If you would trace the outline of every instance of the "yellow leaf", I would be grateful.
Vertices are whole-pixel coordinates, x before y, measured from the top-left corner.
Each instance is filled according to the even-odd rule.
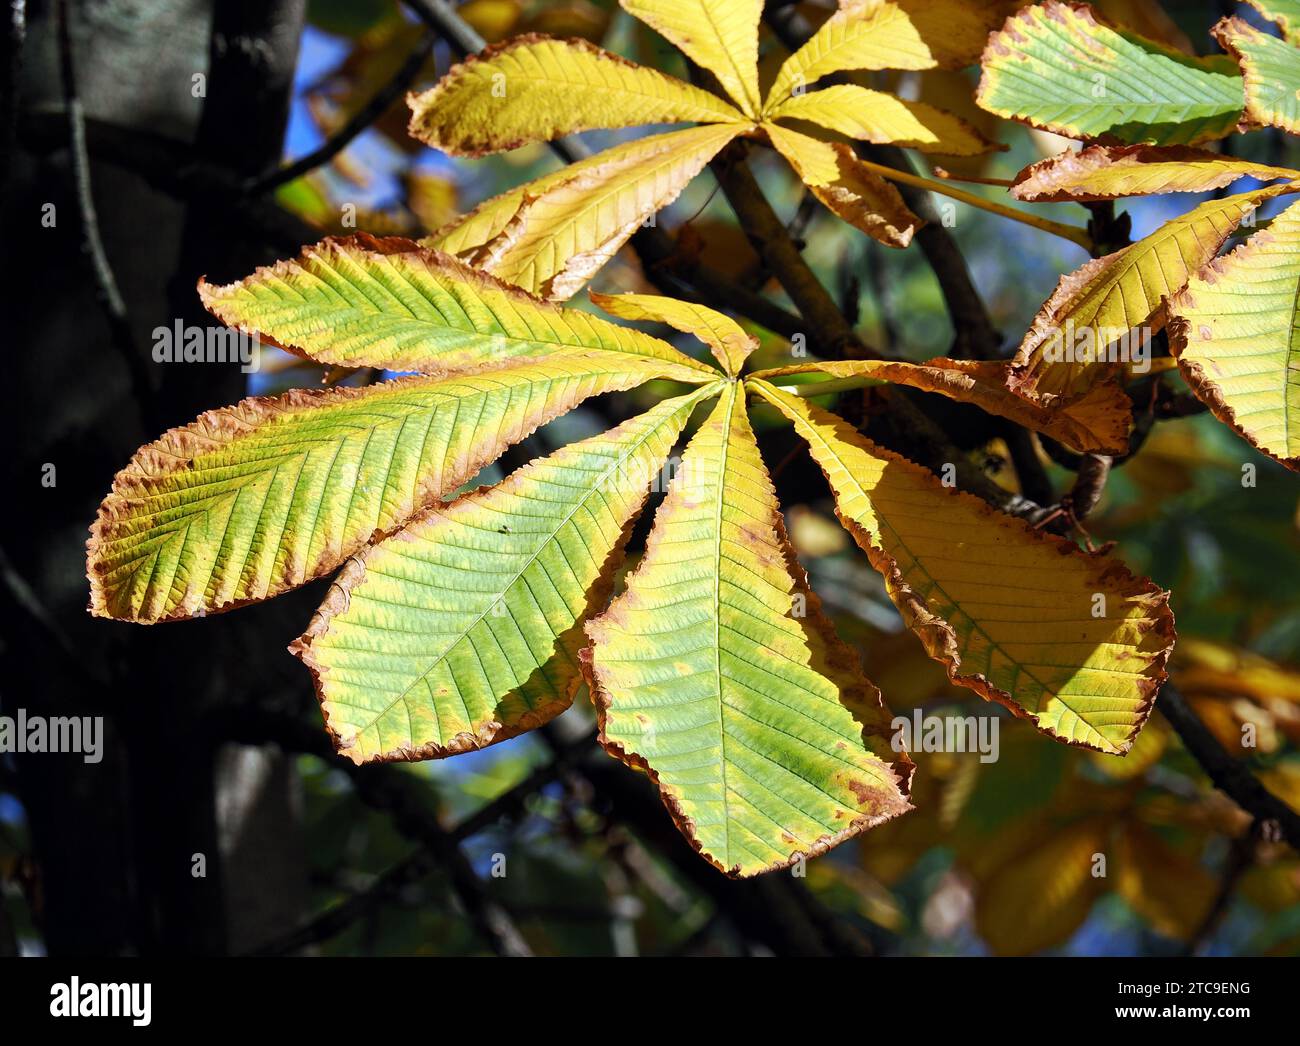
[[[1161,147],[1145,145],[1115,147],[1094,145],[1077,152],[1070,150],[1028,166],[1018,174],[1011,192],[1017,199],[1034,202],[1095,201],[1171,192],[1200,192],[1223,188],[1246,176],[1264,182],[1283,178],[1300,180],[1300,172],[1257,163],[1186,146]]]
[[[748,333],[729,317],[706,306],[661,296],[638,294],[607,295],[592,291],[589,296],[592,302],[611,315],[627,320],[661,322],[696,337],[707,345],[717,360],[731,377],[737,376],[749,355],[758,345],[758,340]]]
[[[1294,471],[1300,471],[1300,331],[1295,324],[1300,297],[1300,204],[1293,204],[1244,244],[1204,268],[1170,303],[1170,346],[1190,387],[1218,418],[1259,449]]]
[[[835,378],[866,376],[938,393],[961,402],[974,403],[986,411],[1041,432],[1079,452],[1093,451],[1119,455],[1127,450],[1131,416],[1131,401],[1116,384],[1098,385],[1082,397],[1055,411],[1035,405],[1006,387],[1008,364],[1000,361],[966,361],[937,358],[921,364],[874,360],[812,362],[754,373],[752,378],[772,381],[787,376],[822,373]],[[816,395],[815,383],[798,387],[801,395]]]
[[[633,63],[582,40],[556,40],[529,33],[495,45],[452,68],[431,90],[407,96],[412,112],[409,132],[420,141],[453,155],[474,156],[511,149],[530,142],[550,140],[576,131],[675,122],[724,122],[744,120],[741,113],[722,99],[660,72]]]
[[[650,26],[670,41],[694,62],[713,73],[728,94],[747,115],[757,118],[762,107],[758,84],[758,31],[764,0],[618,0],[623,9]]]
[[[889,747],[889,721],[876,689],[863,678],[857,656],[839,640],[809,589],[784,532],[776,497],[747,418],[743,388],[733,382],[691,441],[656,520],[641,564],[605,615],[590,624],[589,683],[598,712],[601,742],[612,755],[647,772],[682,831],[707,860],[730,875],[753,875],[822,853],[852,835],[906,811],[911,763]]]
[[[1221,245],[1239,224],[1251,218],[1262,201],[1295,190],[1284,185],[1206,201],[1128,247],[1089,262],[1061,278],[1054,293],[1040,309],[1014,357],[1010,383],[1014,390],[1046,405],[1079,395],[1094,384],[1114,376],[1123,363],[1137,360],[1145,350],[1142,326],[1154,331],[1163,327],[1162,299],[1184,287],[1191,275],[1213,258]]]
[[[1003,4],[975,5],[955,0],[842,0],[838,10],[782,65],[765,101],[764,114],[770,116],[775,107],[793,95],[798,95],[824,76],[845,70],[918,70],[939,66],[960,67],[977,59],[990,30],[1004,17]]]
[[[997,512],[976,497],[945,485],[934,474],[867,440],[840,419],[763,381],[749,379],[750,388],[788,416],[826,475],[836,498],[836,513],[885,579],[887,592],[932,657],[944,663],[952,680],[1004,705],[1056,739],[1113,754],[1126,753],[1151,710],[1175,636],[1167,594],[1147,580],[1136,578],[1116,559],[1083,552],[1074,544],[1036,530],[1021,520]]]
[[[1189,940],[1210,909],[1215,897],[1217,883],[1194,856],[1170,845],[1154,832],[1139,823],[1129,821],[1118,836],[1113,866],[1115,888],[1133,910],[1143,917],[1157,932],[1179,940]]]
[[[1277,699],[1300,704],[1300,671],[1286,668],[1260,655],[1239,647],[1197,638],[1181,641],[1173,668],[1180,687],[1187,696],[1242,696],[1258,701]]]
[[[604,153],[566,169],[567,176],[534,195],[526,185],[518,208],[501,231],[472,255],[471,265],[550,300],[568,300],[659,210],[671,203],[711,158],[743,128],[732,124],[703,126],[665,134],[654,148],[633,149],[603,164]]]
[[[929,152],[957,155],[975,155],[995,150],[997,146],[959,117],[924,103],[906,101],[886,92],[870,90],[856,85],[833,85],[791,97],[770,112],[770,118],[805,120],[857,140],[913,147]]]
[[[612,208],[620,220],[629,206],[622,202],[624,192],[633,201],[630,209],[646,217],[668,204],[713,155],[709,150],[715,142],[720,147],[745,128],[741,125],[706,125],[634,139],[552,172],[486,200],[466,214],[446,224],[420,243],[468,259],[502,234],[527,200],[540,201],[550,192],[576,180],[608,185],[619,205]],[[594,224],[600,226],[600,211],[596,212]]]
[[[828,143],[771,123],[766,123],[761,126],[775,147],[819,200],[836,215],[885,245],[899,248],[907,246],[923,221],[909,210],[895,187],[863,166],[848,146],[842,143]]]
[[[1063,945],[1082,926],[1097,899],[1105,892],[1107,879],[1093,874],[1096,854],[1105,857],[1113,826],[1108,817],[1085,817],[1059,825],[1049,824],[1039,829],[1026,849],[1015,850],[1002,863],[991,868],[980,878],[976,898],[976,929],[998,955],[1028,955]]]

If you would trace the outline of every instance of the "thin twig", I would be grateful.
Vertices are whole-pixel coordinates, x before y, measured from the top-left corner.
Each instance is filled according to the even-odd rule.
[[[244,191],[247,196],[254,197],[269,193],[326,163],[342,151],[388,109],[413,83],[427,62],[438,35],[431,30],[425,32],[392,78],[362,107],[319,147],[290,164],[268,172],[247,182]]]

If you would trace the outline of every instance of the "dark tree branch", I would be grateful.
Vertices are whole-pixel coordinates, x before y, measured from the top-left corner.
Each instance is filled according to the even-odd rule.
[[[1171,682],[1165,682],[1157,702],[1157,707],[1179,736],[1188,752],[1203,769],[1213,784],[1245,811],[1263,824],[1275,826],[1283,839],[1300,854],[1300,815],[1268,790],[1242,761],[1233,758],[1192,710],[1178,688]]]

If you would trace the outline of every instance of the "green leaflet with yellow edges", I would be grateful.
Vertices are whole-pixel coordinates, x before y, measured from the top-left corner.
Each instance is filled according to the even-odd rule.
[[[622,596],[586,629],[592,641],[587,664],[604,747],[629,764],[647,770],[680,828],[708,861],[732,875],[753,875],[819,853],[850,835],[906,811],[910,764],[889,750],[887,714],[857,660],[826,621],[785,536],[775,495],[746,417],[743,386],[733,382],[688,446],[655,524],[645,555]]]
[[[689,358],[666,343],[582,312],[552,305],[470,267],[454,257],[400,238],[376,238],[364,234],[348,239],[330,238],[304,249],[298,259],[258,269],[252,276],[223,287],[201,282],[200,295],[206,307],[227,324],[307,358],[331,365],[441,374],[499,366],[518,358],[599,349],[675,364],[664,372],[682,377],[691,370],[704,377],[717,375],[713,368]]]
[[[549,358],[478,374],[440,378],[407,378],[369,387],[291,392],[275,398],[250,398],[231,408],[212,411],[141,449],[116,478],[94,524],[88,550],[91,608],[97,615],[148,623],[226,609],[270,597],[332,570],[376,536],[393,531],[418,510],[466,482],[507,447],[594,394],[637,386],[660,374],[654,360],[597,352],[582,356]]]
[[[1300,471],[1300,310],[1300,204],[1293,204],[1247,242],[1203,269],[1170,303],[1170,346],[1190,387],[1218,417],[1255,446],[1294,471]]]
[[[1010,18],[1002,29],[990,36],[981,62],[982,74],[975,100],[989,112],[1071,137],[1120,143],[1192,144],[1224,137],[1235,130],[1245,102],[1242,79],[1222,56],[1209,59],[1192,58],[1099,20],[1089,5],[1049,0],[1043,4],[1027,6]]]
[[[1175,635],[1166,593],[1106,556],[1085,553],[1068,541],[1038,532],[1020,519],[997,512],[975,496],[944,486],[934,474],[867,440],[840,419],[765,382],[750,379],[750,387],[791,419],[832,486],[837,514],[884,578],[891,598],[932,657],[946,665],[951,680],[1002,704],[1059,740],[1113,754],[1126,753],[1150,712]]]
[[[1300,134],[1300,48],[1254,28],[1240,18],[1233,17],[1222,20],[1214,29],[1214,34],[1226,51],[1234,56],[1241,68],[1245,86],[1245,119],[1255,124],[1276,126],[1293,134]]]
[[[437,757],[482,747],[541,725],[567,708],[582,677],[577,662],[582,620],[607,600],[629,525],[697,402],[718,392],[717,384],[668,401],[606,433],[570,445],[519,470],[497,486],[476,490],[449,504],[433,506],[390,539],[350,560],[307,630],[290,649],[312,669],[328,727],[340,752],[357,762]]]

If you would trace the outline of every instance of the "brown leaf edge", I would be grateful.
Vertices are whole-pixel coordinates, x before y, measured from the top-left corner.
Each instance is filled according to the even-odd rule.
[[[1210,33],[1223,49],[1237,64],[1246,86],[1244,107],[1238,130],[1243,132],[1276,126],[1285,132],[1293,134],[1300,133],[1300,127],[1280,123],[1275,124],[1252,113],[1252,96],[1258,94],[1259,89],[1274,86],[1260,79],[1257,67],[1237,45],[1235,37],[1269,37],[1238,16],[1232,15],[1223,18],[1211,28]],[[1300,49],[1296,49],[1295,58],[1300,63]],[[1278,42],[1288,43],[1284,39]]]
[[[1096,586],[1115,585],[1119,597],[1137,599],[1156,615],[1142,631],[1153,632],[1166,642],[1148,658],[1146,668],[1152,674],[1138,683],[1142,698],[1135,725],[1117,754],[1059,734],[1039,724],[1038,717],[1018,704],[1012,695],[992,685],[982,673],[962,674],[955,630],[947,621],[930,611],[923,600],[905,581],[896,561],[884,548],[875,544],[866,529],[839,510],[841,493],[823,467],[823,472],[835,495],[836,515],[885,580],[887,591],[910,629],[916,633],[928,655],[945,666],[949,680],[1005,707],[1017,717],[1031,722],[1046,735],[1071,746],[1116,755],[1126,755],[1154,707],[1157,694],[1168,677],[1166,665],[1177,637],[1173,615],[1168,606],[1169,594],[1149,579],[1133,575],[1124,563],[1101,552],[1088,553],[1066,539],[1035,529],[1022,519],[997,511],[975,495],[944,486],[932,472],[862,436],[837,416],[808,404],[811,413],[823,424],[833,424],[837,438],[874,456],[890,461],[920,475],[937,495],[963,499],[993,526],[1018,530],[1033,541],[1052,547],[1059,555],[1080,557],[1097,569],[1090,579]]]
[[[791,867],[801,859],[814,859],[860,833],[912,810],[910,786],[915,767],[906,751],[899,751],[894,762],[887,762],[870,747],[893,777],[902,801],[880,816],[861,816],[853,819],[843,831],[815,839],[808,852],[794,851],[787,859],[750,873],[742,873],[738,865],[728,868],[703,849],[694,824],[645,757],[608,738],[605,725],[612,698],[601,683],[593,663],[593,646],[584,647],[578,655],[597,717],[598,741],[607,753],[630,768],[646,774],[678,829],[701,858],[730,878],[748,878]],[[806,572],[797,560],[778,509],[773,524],[795,592],[805,596],[805,618],[824,643],[826,664],[856,680],[852,692],[841,689],[841,702],[853,712],[862,712],[863,736],[890,744],[889,731],[883,727],[889,722],[889,712],[878,689],[863,673],[860,656],[839,637],[831,621],[825,616],[819,596],[810,587]],[[601,642],[600,618],[587,622],[587,636],[593,645]],[[663,537],[657,525],[648,536],[642,562]],[[864,795],[888,795],[877,789],[863,788]],[[874,730],[869,724],[873,718],[879,724]]]
[[[1244,177],[1253,177],[1266,181],[1292,176],[1300,179],[1300,173],[1264,164],[1252,165],[1253,170],[1220,172],[1191,190],[1160,190],[1150,193],[1095,193],[1052,185],[1055,176],[1063,172],[1069,177],[1078,177],[1109,168],[1139,169],[1145,163],[1186,163],[1242,160],[1209,150],[1184,145],[1166,146],[1137,144],[1125,146],[1090,145],[1079,151],[1068,150],[1026,166],[1016,176],[1010,190],[1012,197],[1025,202],[1045,203],[1056,202],[1097,202],[1176,191],[1200,192],[1223,188]]]

